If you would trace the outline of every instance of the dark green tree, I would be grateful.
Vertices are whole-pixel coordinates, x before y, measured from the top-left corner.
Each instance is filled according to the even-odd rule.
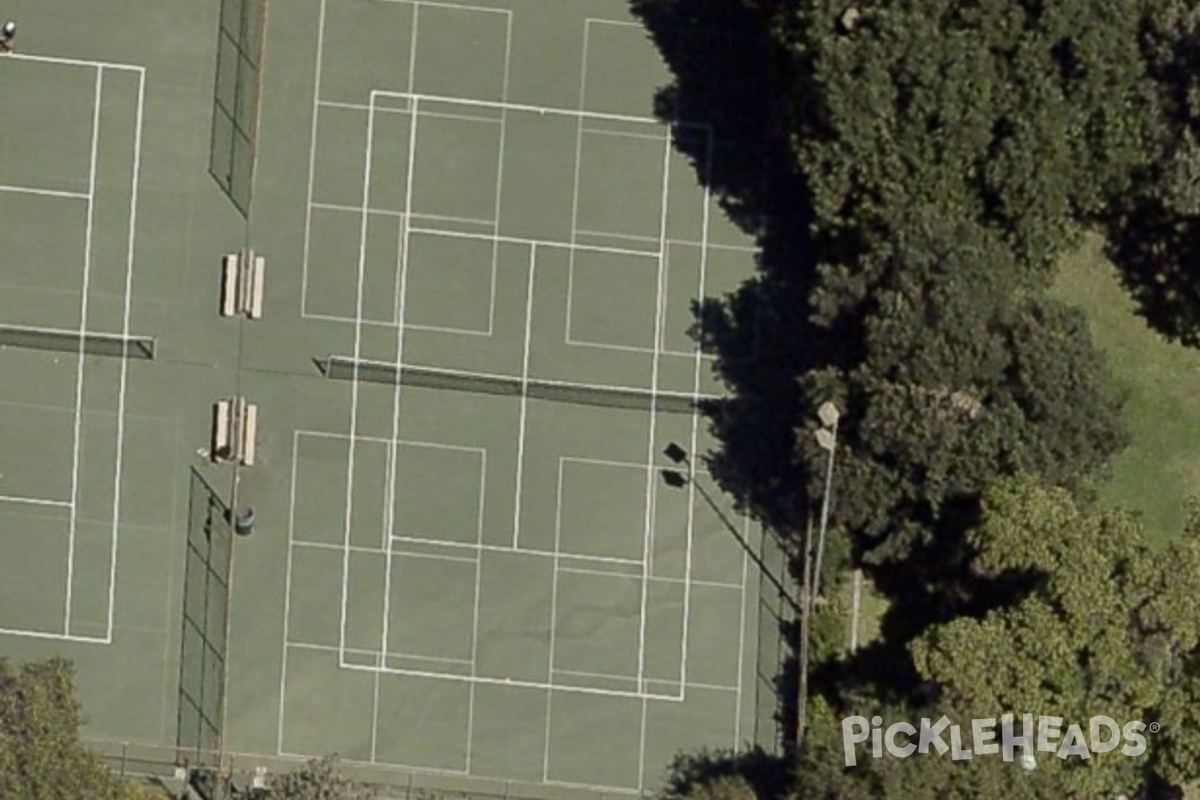
[[[896,215],[936,200],[954,217],[980,221],[1005,234],[1022,268],[1042,271],[1074,241],[1082,223],[1101,213],[1108,199],[1129,185],[1134,172],[1153,160],[1161,133],[1156,101],[1138,45],[1143,6],[1139,0],[1115,0],[1101,10],[1086,0],[1048,2],[962,3],[951,0],[895,0],[863,5],[852,25],[847,25],[844,6],[814,2],[779,3],[806,20],[782,46],[811,69],[796,70],[810,82],[788,94],[801,100],[791,116],[799,162],[811,189],[816,226],[833,240],[854,242],[851,258],[890,238]]]
[[[336,755],[323,758],[310,760],[299,768],[273,776],[268,787],[267,796],[270,800],[371,800],[376,796],[375,792],[341,774]]]
[[[1120,724],[1135,720],[1162,725],[1162,730],[1145,734],[1150,747],[1144,757],[1132,758],[1117,751],[1092,754],[1090,760],[1039,758],[1042,770],[1062,774],[1064,797],[1088,798],[1130,793],[1155,780],[1181,786],[1195,778],[1200,761],[1195,698],[1200,695],[1200,530],[1195,515],[1183,536],[1163,551],[1151,550],[1135,520],[1122,512],[1081,510],[1064,491],[1046,488],[1029,476],[998,482],[985,496],[983,523],[969,537],[979,553],[972,567],[989,576],[1017,572],[1035,577],[1032,590],[1017,603],[979,618],[964,617],[928,628],[910,647],[918,672],[941,687],[943,704],[963,717],[996,717],[1005,712],[1050,715],[1084,725],[1092,716],[1105,715]]]
[[[80,740],[81,708],[75,696],[73,668],[68,661],[57,659],[14,665],[0,658],[0,797],[16,800],[118,800],[128,790]]]

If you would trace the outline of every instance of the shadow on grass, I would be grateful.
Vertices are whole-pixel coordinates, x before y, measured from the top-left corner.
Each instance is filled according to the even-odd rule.
[[[1154,330],[1191,347],[1200,346],[1200,216],[1184,216],[1166,207],[1160,199],[1151,197],[1130,200],[1115,221],[1109,225],[1107,255],[1119,268],[1123,283],[1137,304],[1140,313]]]

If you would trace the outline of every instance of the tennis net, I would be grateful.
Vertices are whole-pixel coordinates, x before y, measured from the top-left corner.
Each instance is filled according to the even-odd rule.
[[[324,362],[323,370],[326,377],[345,380],[356,380],[395,385],[399,384],[428,388],[507,396],[523,396],[543,400],[603,407],[676,413],[692,413],[699,409],[704,402],[719,399],[715,396],[644,390],[631,387],[579,384],[541,379],[523,379],[516,376],[469,372],[441,368],[396,364],[342,356],[331,356]]]
[[[77,353],[81,352],[93,355],[153,360],[156,353],[156,340],[150,337],[134,336],[11,325],[0,325],[0,346],[6,346]]]

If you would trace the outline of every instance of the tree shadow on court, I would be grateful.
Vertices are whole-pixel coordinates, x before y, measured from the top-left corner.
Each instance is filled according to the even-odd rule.
[[[673,82],[657,91],[655,112],[664,122],[705,123],[712,136],[696,125],[676,124],[674,144],[691,162],[699,182],[712,194],[730,220],[758,243],[757,271],[736,290],[721,298],[703,298],[694,305],[693,335],[705,351],[716,355],[714,369],[728,389],[728,397],[702,406],[718,449],[699,456],[741,511],[762,522],[793,558],[778,578],[798,587],[805,526],[820,508],[826,457],[814,444],[798,455],[816,427],[816,408],[824,399],[819,376],[803,391],[796,377],[848,370],[864,358],[860,322],[840,314],[830,326],[816,326],[810,319],[819,258],[848,263],[854,242],[812,239],[813,203],[796,158],[796,130],[814,130],[815,93],[806,89],[809,66],[794,53],[783,52],[777,41],[787,39],[785,3],[767,0],[634,0],[633,7],[672,73]],[[878,585],[896,611],[882,621],[882,642],[861,648],[855,656],[810,663],[810,691],[833,700],[854,687],[877,686],[882,694],[920,690],[919,679],[911,671],[905,643],[927,623],[963,609],[944,604],[944,596],[903,580]],[[783,731],[795,730],[796,659],[784,659],[775,680]],[[933,552],[927,577],[944,579],[961,565]],[[848,546],[826,558],[824,575],[838,574],[856,555]],[[799,637],[792,620],[777,620],[780,635],[795,654]],[[855,422],[847,416],[843,430],[849,435]]]
[[[781,86],[788,85],[794,98],[793,60],[777,53],[766,14],[741,0],[633,0],[633,11],[643,23],[674,76],[673,82],[657,91],[654,110],[661,120],[680,123],[673,128],[675,148],[689,159],[701,184],[711,193],[729,219],[759,244],[758,272],[730,295],[696,302],[692,334],[706,351],[717,354],[716,371],[730,389],[730,399],[705,404],[704,411],[723,447],[706,459],[717,480],[743,507],[777,533],[795,530],[795,522],[806,517],[807,509],[794,507],[796,491],[781,489],[810,483],[795,455],[795,428],[811,411],[794,378],[823,360],[838,357],[818,344],[833,337],[812,335],[806,312],[814,271],[809,240],[810,202],[789,143]]]
[[[717,356],[713,369],[728,388],[727,398],[706,403],[702,409],[720,446],[714,452],[698,454],[723,490],[733,497],[739,510],[760,521],[790,557],[770,576],[772,584],[796,587],[804,524],[812,513],[810,494],[795,487],[812,487],[821,480],[797,453],[797,431],[807,427],[817,404],[803,394],[795,378],[819,365],[846,362],[847,356],[831,344],[853,340],[828,330],[815,331],[809,321],[809,298],[816,274],[810,239],[811,203],[792,149],[783,97],[796,101],[795,60],[777,52],[766,13],[743,0],[634,0],[633,6],[675,78],[655,95],[655,114],[665,122],[673,123],[674,146],[689,159],[698,180],[718,203],[725,216],[758,244],[757,271],[733,292],[721,298],[702,298],[694,303],[692,336],[704,350]],[[796,614],[774,616],[777,632],[787,651],[779,663],[759,666],[778,670],[771,678],[777,697],[775,719],[785,745],[796,731],[797,642]],[[762,753],[743,760],[702,756],[676,765],[676,776],[693,782],[734,768],[747,780],[772,780],[772,765],[755,761]],[[794,604],[794,588],[786,593]],[[760,798],[779,795],[756,792]]]

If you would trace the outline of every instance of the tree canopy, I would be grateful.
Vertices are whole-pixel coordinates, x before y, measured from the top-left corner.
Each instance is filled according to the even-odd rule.
[[[712,168],[699,171],[734,219],[761,241],[760,272],[732,295],[699,306],[697,328],[731,394],[708,408],[719,446],[708,459],[721,484],[794,551],[822,498],[828,452],[813,441],[816,408],[829,399],[840,407],[833,499],[835,535],[848,537],[847,559],[865,568],[892,602],[880,645],[816,671],[818,698],[834,708],[922,709],[930,685],[956,714],[993,714],[1023,704],[1061,708],[1063,716],[1103,713],[1155,717],[1165,726],[1146,760],[1110,760],[1093,769],[1048,769],[1014,780],[1011,766],[917,767],[897,760],[851,771],[823,767],[810,756],[825,747],[817,724],[802,755],[811,797],[1083,796],[1168,782],[1181,787],[1200,767],[1187,731],[1196,727],[1195,609],[1176,595],[1200,581],[1195,524],[1167,554],[1150,552],[1131,518],[1090,506],[1112,459],[1128,442],[1121,401],[1080,311],[1045,293],[1059,259],[1097,229],[1151,326],[1185,342],[1200,344],[1200,13],[1189,0],[879,0],[851,4],[809,0],[636,0],[634,4],[676,76],[659,98],[664,115],[712,121]],[[681,138],[676,143],[702,165],[705,153]],[[826,586],[846,559],[826,559]]]
[[[73,667],[62,658],[16,665],[0,658],[0,797],[16,800],[121,800],[129,789],[80,741],[81,709],[75,696]]]
[[[295,769],[272,776],[266,794],[267,800],[371,800],[376,796],[375,792],[341,774],[338,767],[338,760],[334,755],[325,758],[313,759]]]

